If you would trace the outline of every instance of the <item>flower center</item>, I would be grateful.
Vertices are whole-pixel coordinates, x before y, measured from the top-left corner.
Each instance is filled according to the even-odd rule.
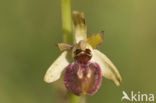
[[[75,54],[74,59],[79,63],[84,64],[88,63],[88,62],[92,57],[91,50],[89,49],[82,50],[80,49],[76,49],[74,53]]]

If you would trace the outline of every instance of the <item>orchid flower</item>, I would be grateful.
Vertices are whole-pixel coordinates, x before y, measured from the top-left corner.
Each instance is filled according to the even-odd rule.
[[[88,37],[87,36],[87,28],[85,24],[84,14],[79,12],[73,12],[73,17],[75,41],[74,45],[72,45],[65,43],[58,43],[58,45],[57,45],[62,52],[60,56],[54,61],[47,71],[44,78],[44,82],[51,83],[57,80],[61,77],[61,76],[64,71],[64,83],[67,89],[73,93],[77,95],[85,94],[88,95],[92,95],[96,93],[99,88],[101,84],[102,76],[113,81],[117,87],[121,84],[121,77],[117,69],[114,65],[108,58],[105,54],[96,49],[98,45],[102,43],[103,39],[103,32],[92,35]]]

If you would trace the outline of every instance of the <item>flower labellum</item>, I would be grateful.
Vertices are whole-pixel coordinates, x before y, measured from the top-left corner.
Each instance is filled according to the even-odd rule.
[[[84,14],[79,12],[73,12],[73,18],[75,39],[75,43],[74,45],[70,45],[65,43],[58,43],[58,45],[57,45],[62,52],[62,53],[54,62],[49,68],[46,73],[44,79],[45,82],[50,83],[55,81],[59,79],[61,75],[61,74],[64,70],[64,83],[66,88],[70,91],[76,95],[80,95],[83,94],[88,95],[92,95],[96,93],[99,88],[101,84],[102,76],[106,78],[112,80],[118,87],[121,83],[121,77],[117,69],[111,61],[102,53],[98,50],[96,48],[98,45],[102,43],[103,39],[103,32],[96,34],[87,37],[87,32],[85,23]]]

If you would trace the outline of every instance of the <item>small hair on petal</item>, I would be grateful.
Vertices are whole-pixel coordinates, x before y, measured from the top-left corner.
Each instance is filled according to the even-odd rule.
[[[66,43],[57,43],[57,45],[60,50],[60,51],[71,50],[73,46]]]
[[[122,81],[120,74],[117,69],[114,65],[104,54],[99,51],[95,49],[93,51],[93,56],[92,61],[94,61],[100,65],[102,71],[102,75],[106,78],[111,80],[117,85],[115,86],[119,86],[121,83],[121,79]]]
[[[68,51],[66,51],[62,52],[62,53],[53,63],[48,69],[45,75],[44,80],[45,82],[50,83],[55,81],[59,79],[61,75],[61,74],[66,67],[67,66],[69,65],[69,60],[68,62],[67,57]]]

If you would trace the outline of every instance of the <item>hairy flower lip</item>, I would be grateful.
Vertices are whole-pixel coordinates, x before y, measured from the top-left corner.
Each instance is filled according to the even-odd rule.
[[[90,63],[90,61],[87,65],[79,64],[75,62],[74,62],[70,64],[69,64],[66,69],[64,73],[64,83],[67,89],[69,90],[76,95],[78,95],[78,96],[82,94],[88,95],[92,95],[96,93],[99,88],[101,84],[102,77],[101,72],[101,70],[98,64],[96,63]],[[90,74],[89,78],[88,75],[88,74]],[[78,72],[81,71],[80,73]]]

